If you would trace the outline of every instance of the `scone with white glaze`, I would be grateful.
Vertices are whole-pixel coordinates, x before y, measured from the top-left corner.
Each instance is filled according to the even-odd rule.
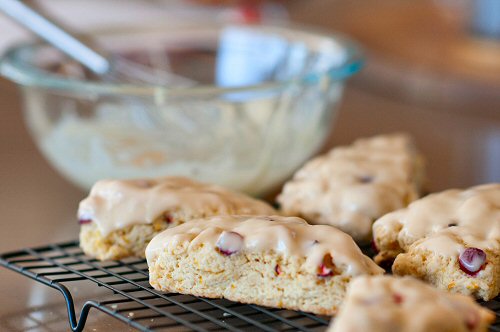
[[[423,175],[423,166],[422,157],[417,153],[411,138],[404,134],[390,134],[356,140],[352,145],[334,148],[329,152],[310,161],[294,175],[293,179],[286,183],[282,192],[277,199],[284,213],[291,216],[299,216],[314,224],[325,224],[334,226],[349,234],[358,242],[368,242],[371,238],[372,225],[374,220],[389,212],[402,208],[419,197]]]
[[[415,202],[405,209],[391,213],[376,221],[373,227],[375,245],[379,251],[375,259],[378,262],[395,259],[392,269],[395,274],[415,276],[428,282],[439,288],[463,294],[471,295],[486,301],[497,296],[500,291],[500,184],[488,184],[473,187],[466,190],[453,189],[430,195]]]
[[[487,332],[489,326],[495,319],[494,313],[489,310],[478,305],[471,297],[455,294],[450,294],[436,289],[420,281],[410,277],[399,278],[391,276],[381,276],[369,277],[363,276],[353,280],[349,287],[345,301],[337,317],[333,319],[328,332],[358,332],[362,331],[381,332]]]
[[[234,301],[309,312],[330,315],[335,313],[343,300],[346,289],[352,278],[361,275],[378,275],[384,272],[370,258],[364,255],[350,236],[332,227],[324,225],[309,225],[302,219],[296,217],[264,216],[218,216],[191,221],[164,231],[155,237],[146,248],[146,255],[149,269],[150,283],[157,290],[179,293],[211,298],[224,298]]]
[[[101,180],[94,185],[89,194],[79,205],[78,216],[81,225],[80,238],[80,246],[86,254],[100,260],[119,259],[131,256],[145,257],[145,249],[150,240],[157,234],[163,230],[183,223],[192,219],[218,215],[242,214],[257,215],[268,215],[277,213],[274,209],[266,203],[216,185],[203,183],[182,177],[166,177],[157,179],[117,180]]]

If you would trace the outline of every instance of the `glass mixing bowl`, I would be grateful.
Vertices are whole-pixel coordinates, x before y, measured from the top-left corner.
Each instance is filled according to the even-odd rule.
[[[263,195],[284,181],[306,160],[320,148],[332,125],[336,107],[340,101],[344,80],[360,68],[362,60],[358,47],[346,38],[286,27],[226,25],[222,26],[188,26],[138,31],[121,31],[95,34],[95,38],[111,52],[164,73],[169,71],[171,79],[166,85],[97,80],[54,48],[40,43],[19,46],[11,49],[5,54],[0,64],[1,74],[19,84],[24,100],[25,118],[37,144],[56,169],[81,188],[88,189],[96,181],[103,178],[124,178],[181,175],[219,184],[255,195]]]

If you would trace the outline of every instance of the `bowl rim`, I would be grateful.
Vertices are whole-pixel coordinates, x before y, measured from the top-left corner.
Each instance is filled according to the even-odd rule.
[[[28,50],[49,45],[42,41],[20,43],[9,48],[0,59],[0,74],[14,82],[22,86],[36,87],[58,91],[111,95],[164,96],[187,96],[213,94],[221,94],[247,91],[257,92],[283,89],[290,85],[303,84],[313,84],[328,79],[335,81],[343,81],[358,72],[364,65],[365,59],[361,47],[353,40],[341,34],[295,24],[277,25],[255,25],[230,23],[228,24],[211,24],[210,26],[219,29],[230,26],[242,27],[253,29],[270,29],[279,32],[306,34],[310,36],[323,38],[334,42],[342,47],[346,52],[347,56],[341,65],[331,67],[324,71],[316,72],[307,72],[282,81],[272,82],[231,87],[221,87],[209,84],[199,85],[192,87],[168,87],[156,84],[115,83],[83,80],[74,78],[69,78],[54,74],[50,74],[27,62],[21,60],[19,54]],[[103,32],[108,35],[130,33],[130,31]],[[100,31],[91,31],[88,35],[98,35]]]

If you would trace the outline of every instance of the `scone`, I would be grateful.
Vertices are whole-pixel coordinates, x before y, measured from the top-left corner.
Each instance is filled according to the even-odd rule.
[[[443,292],[410,277],[399,278],[390,276],[379,276],[371,277],[364,276],[354,279],[349,287],[345,301],[337,317],[332,322],[327,332],[358,332],[362,331],[383,332],[488,332],[488,326],[496,319],[494,313],[487,309],[480,306],[471,297]]]
[[[165,177],[165,178],[141,180],[103,180],[96,183],[93,187],[88,197],[79,204],[78,217],[81,225],[80,238],[80,246],[87,255],[103,260],[124,258],[130,256],[145,257],[145,247],[153,237],[164,229],[178,225],[188,220],[216,215],[234,214],[265,215],[276,214],[275,210],[266,203],[215,185],[202,183],[181,177]]]
[[[373,221],[386,213],[404,207],[419,196],[423,173],[423,160],[417,153],[409,136],[402,134],[391,134],[356,140],[352,145],[334,148],[328,153],[312,160],[296,173],[291,181],[285,184],[282,192],[277,199],[284,213],[291,216],[299,216],[314,224],[325,224],[334,226],[349,234],[359,243],[370,241]]]
[[[489,230],[496,233],[496,240],[492,238],[484,238],[481,233],[477,235],[475,229],[469,226],[453,227],[438,232],[411,245],[407,252],[397,256],[392,267],[393,273],[397,275],[410,275],[424,280],[441,289],[456,293],[473,296],[487,301],[496,297],[500,291],[500,219],[498,219],[499,225]]]
[[[500,288],[500,184],[489,184],[473,187],[466,190],[450,190],[430,195],[411,204],[408,208],[388,214],[375,222],[373,227],[375,244],[379,252],[375,259],[379,262],[396,258],[392,268],[394,273],[400,275],[411,275],[427,281],[439,288],[459,293],[471,295],[484,300],[492,299],[499,294]]]
[[[154,238],[147,247],[146,253],[149,270],[150,284],[157,290],[179,293],[211,298],[225,298],[233,301],[330,315],[336,312],[344,297],[346,289],[352,278],[359,275],[376,275],[384,273],[371,259],[364,255],[350,236],[332,227],[324,225],[310,225],[298,217],[262,216],[218,216],[188,222],[176,227],[165,230]]]
[[[441,230],[451,227],[469,226],[486,236],[492,226],[496,229],[500,223],[499,219],[500,209],[500,184],[486,184],[473,187],[466,190],[452,189],[429,195],[414,202],[406,208],[395,211],[385,215],[376,221],[373,226],[374,244],[378,252],[375,261],[380,262],[393,259],[399,254],[407,251],[410,246],[417,241]],[[499,234],[491,233],[492,238]]]

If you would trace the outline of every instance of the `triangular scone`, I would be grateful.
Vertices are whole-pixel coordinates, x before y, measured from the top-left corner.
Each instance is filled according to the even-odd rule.
[[[80,245],[86,254],[97,258],[101,260],[118,259],[130,256],[144,257],[145,248],[153,236],[167,228],[175,226],[192,219],[218,215],[241,214],[262,215],[276,214],[275,210],[266,203],[216,185],[202,183],[182,177],[164,177],[166,178],[127,180],[101,180],[94,185],[88,197],[79,204],[78,217],[81,223],[80,240]]]
[[[294,175],[293,179],[286,183],[278,199],[284,214],[302,217],[312,224],[326,224],[334,226],[349,234],[358,242],[368,242],[371,238],[372,224],[374,220],[387,213],[406,206],[410,202],[418,198],[423,175],[423,166],[422,159],[415,149],[410,137],[403,134],[391,134],[356,140],[352,145],[334,148],[329,152],[310,161]]]
[[[392,267],[393,273],[397,275],[410,275],[426,281],[437,287],[451,292],[469,295],[487,301],[496,297],[500,291],[500,236],[495,240],[483,238],[475,235],[475,229],[468,226],[456,226],[442,230],[411,245],[407,253],[398,255]],[[500,218],[499,225],[496,229],[498,235],[500,235]]]
[[[245,303],[252,303],[272,307],[306,311],[321,314],[334,314],[342,302],[347,287],[352,278],[359,275],[376,275],[384,273],[371,259],[364,255],[350,236],[330,226],[322,225],[308,225],[304,220],[295,217],[265,216],[220,216],[191,221],[162,232],[151,241],[146,250],[151,286],[162,291],[180,293],[212,298],[222,298]]]
[[[389,213],[377,220],[373,226],[374,243],[378,251],[375,261],[380,262],[394,259],[398,254],[407,251],[411,244],[431,234],[450,227],[461,226],[470,226],[485,237],[495,237],[495,234],[489,230],[500,226],[500,184],[486,184],[473,187],[466,190],[452,189],[437,193],[431,194],[412,203],[406,208]],[[497,232],[496,237],[500,237]]]
[[[438,290],[418,280],[408,277],[400,278],[389,276],[381,276],[369,277],[363,276],[356,279],[350,284],[345,301],[337,317],[333,319],[328,332],[355,332],[359,331],[382,332],[487,332],[489,326],[495,319],[494,313],[479,305],[471,298],[463,295],[451,294]]]
[[[375,259],[379,262],[396,258],[393,268],[393,272],[400,275],[412,275],[425,280],[440,288],[464,294],[469,294],[485,300],[493,298],[499,294],[500,288],[500,184],[489,184],[473,187],[466,190],[450,190],[430,195],[411,204],[408,208],[388,214],[375,222],[373,228],[375,245],[379,251]]]

